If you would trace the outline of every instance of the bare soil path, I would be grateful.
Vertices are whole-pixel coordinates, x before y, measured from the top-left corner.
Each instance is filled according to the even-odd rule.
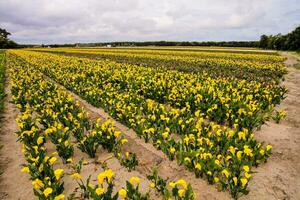
[[[2,148],[0,151],[0,165],[3,172],[0,176],[0,199],[11,200],[29,200],[34,199],[32,186],[28,174],[25,174],[20,171],[21,165],[26,162],[22,153],[21,148],[21,144],[17,140],[17,136],[15,133],[18,129],[16,119],[19,113],[18,109],[11,102],[12,98],[9,85],[7,80],[5,90],[6,96],[4,100],[4,112],[2,116],[1,125],[0,143],[4,146]]]

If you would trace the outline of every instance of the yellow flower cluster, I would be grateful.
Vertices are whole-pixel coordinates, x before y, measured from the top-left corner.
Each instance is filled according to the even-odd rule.
[[[287,89],[277,85],[275,81],[259,82],[248,82],[244,80],[229,78],[213,78],[197,74],[182,73],[177,71],[172,71],[160,70],[147,67],[139,67],[126,64],[119,64],[108,61],[96,61],[85,59],[84,64],[71,73],[69,66],[75,66],[80,64],[83,59],[70,58],[69,59],[59,56],[29,52],[21,52],[19,55],[25,58],[30,62],[37,65],[51,77],[55,77],[60,82],[73,82],[72,86],[72,90],[83,90],[92,101],[97,101],[91,97],[101,93],[97,88],[91,89],[92,85],[112,91],[105,103],[108,106],[117,103],[109,98],[121,89],[125,89],[133,93],[137,92],[147,98],[152,98],[159,103],[167,103],[178,108],[183,108],[188,107],[192,112],[201,111],[202,114],[219,123],[227,123],[231,126],[236,124],[245,128],[252,129],[263,123],[262,115],[262,111],[271,109],[275,105],[279,103]],[[155,104],[152,100],[143,102],[149,110],[153,109]],[[118,113],[118,117],[122,118],[125,112],[132,112],[128,106],[124,106],[122,112]],[[170,118],[162,114],[159,119],[168,122]],[[87,85],[79,87],[76,83],[80,81],[86,81]],[[156,120],[157,116],[151,114],[150,119]],[[135,95],[126,97],[131,99],[140,97]],[[86,75],[93,74],[92,78]],[[104,87],[103,82],[108,83]],[[109,67],[113,64],[113,68]],[[118,82],[113,81],[118,79]]]
[[[152,141],[155,146],[162,151],[171,159],[177,159],[179,163],[194,171],[197,176],[205,178],[211,183],[220,184],[224,189],[228,189],[235,198],[239,192],[246,193],[246,187],[251,175],[251,168],[266,160],[271,152],[270,146],[265,147],[254,139],[252,130],[264,122],[263,116],[266,111],[272,110],[274,106],[280,102],[285,92],[285,88],[278,86],[275,81],[265,82],[254,81],[250,82],[236,78],[216,78],[212,76],[193,73],[184,73],[173,70],[157,69],[126,64],[120,64],[110,61],[95,61],[87,59],[60,56],[50,54],[16,50],[11,53],[23,58],[43,74],[74,92],[95,106],[104,108],[111,116],[134,129],[136,133],[146,141]],[[121,134],[108,122],[101,125],[95,124],[95,128],[88,135],[83,135],[79,125],[78,136],[80,148],[85,152],[94,152],[97,144],[95,141],[97,137],[101,136],[102,145],[108,149],[116,147],[116,140]],[[66,111],[65,121],[75,128],[77,123],[72,124],[78,114]],[[20,100],[21,109],[22,92],[15,91],[15,100]],[[45,118],[57,112],[48,110],[44,112]],[[242,170],[244,166],[250,166],[247,171]],[[126,143],[125,140],[120,139],[117,143]],[[265,69],[261,65],[255,69]],[[277,67],[269,69],[276,72]],[[40,88],[47,87],[43,83]],[[47,89],[42,93],[47,94]]]
[[[237,52],[231,53],[233,52],[207,51],[177,51],[155,50],[148,50],[116,49],[89,49],[61,48],[59,49],[47,49],[46,52],[59,52],[80,55],[88,55],[93,57],[114,60],[120,62],[129,62],[135,64],[146,64],[149,66],[161,66],[165,68],[176,69],[182,71],[189,71],[203,72],[211,74],[216,74],[219,76],[226,75],[240,77],[252,80],[259,80],[261,77],[263,80],[271,78],[267,76],[275,77],[281,77],[285,71],[283,63],[284,57],[274,54],[247,53]],[[40,51],[45,51],[45,49],[33,49]],[[231,73],[225,73],[231,70]]]
[[[64,175],[64,169],[54,169],[54,165],[57,160],[57,154],[66,162],[72,162],[73,146],[69,141],[71,132],[79,140],[83,140],[85,132],[97,132],[99,139],[99,144],[103,143],[112,149],[117,148],[119,143],[119,138],[121,133],[114,128],[113,121],[108,120],[99,125],[99,119],[96,124],[90,125],[85,111],[64,92],[60,90],[57,86],[49,81],[45,80],[41,73],[32,68],[28,70],[26,63],[22,62],[12,55],[8,60],[9,71],[13,82],[12,95],[13,93],[13,101],[23,113],[16,119],[21,130],[17,132],[20,140],[23,144],[22,150],[28,161],[20,171],[39,177],[45,177],[35,179],[32,183],[35,190],[35,194],[41,199],[52,199],[59,200],[64,199],[64,195],[57,192],[63,192],[63,183],[61,179]],[[55,145],[57,151],[48,156],[44,145],[49,138]],[[113,174],[111,170],[107,170],[104,175],[106,180],[111,180]],[[78,181],[82,180],[80,173],[73,173],[71,176]],[[104,192],[101,188],[97,188],[95,191],[99,196]],[[125,144],[127,140],[123,136],[120,140]]]

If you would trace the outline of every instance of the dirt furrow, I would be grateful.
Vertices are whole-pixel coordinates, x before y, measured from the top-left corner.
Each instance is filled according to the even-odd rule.
[[[2,117],[1,128],[1,135],[0,135],[2,147],[0,156],[1,170],[3,170],[3,174],[1,174],[0,187],[0,199],[11,200],[30,200],[34,199],[32,186],[28,174],[21,173],[22,164],[26,163],[23,155],[21,151],[21,144],[17,140],[17,136],[15,133],[18,129],[16,119],[19,113],[18,109],[11,103],[12,97],[10,91],[10,86],[7,80],[5,90],[6,96],[4,100],[4,112]]]

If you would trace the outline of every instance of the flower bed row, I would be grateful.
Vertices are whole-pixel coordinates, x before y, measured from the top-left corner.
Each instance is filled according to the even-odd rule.
[[[64,53],[72,55],[80,55],[98,59],[108,59],[124,63],[129,63],[139,65],[144,65],[156,68],[160,68],[175,69],[179,71],[187,72],[200,73],[200,74],[207,73],[212,77],[234,77],[248,80],[267,81],[277,80],[283,76],[286,71],[282,62],[285,58],[278,55],[274,55],[250,54],[244,55],[246,54],[236,53],[204,52],[198,53],[192,57],[192,53],[188,52],[188,55],[182,56],[176,51],[172,51],[166,54],[162,51],[157,50],[144,53],[139,53],[140,51],[135,51],[128,49],[120,51],[116,50],[98,49],[74,49],[63,48],[61,49],[37,49],[35,50],[57,53]]]
[[[217,80],[205,75],[195,75],[165,70],[156,70],[151,68],[117,64],[113,62],[105,61],[99,62],[86,59],[71,58],[60,56],[30,52],[20,52],[20,56],[24,57],[27,61],[37,65],[40,69],[49,76],[60,76],[61,81],[75,83],[72,87],[76,87],[83,82],[91,82],[92,86],[104,90],[108,89],[105,87],[111,87],[111,90],[126,94],[128,93],[136,99],[141,99],[145,102],[146,97],[152,99],[159,103],[167,104],[180,109],[187,107],[194,112],[199,110],[209,119],[231,127],[235,124],[251,130],[256,127],[259,127],[265,120],[266,114],[271,112],[274,106],[279,103],[284,97],[286,90],[284,87],[278,85],[274,82],[263,83],[253,82],[248,82],[243,80],[218,78]],[[70,76],[63,76],[66,74]]]
[[[139,190],[139,177],[132,177],[119,192],[115,193],[114,176],[114,172],[108,169],[98,175],[98,184],[94,185],[90,184],[90,178],[83,180],[80,174],[81,163],[74,165],[72,173],[67,173],[62,168],[55,169],[54,164],[57,159],[56,154],[66,163],[73,164],[72,157],[74,153],[72,143],[70,140],[71,135],[75,137],[79,148],[93,157],[98,145],[101,145],[109,151],[113,151],[117,157],[121,157],[120,146],[127,141],[125,138],[120,138],[120,133],[114,128],[112,123],[108,120],[101,124],[97,119],[97,123],[91,124],[85,111],[64,92],[59,89],[58,86],[47,80],[39,71],[16,56],[10,55],[7,66],[12,80],[12,87],[13,101],[22,113],[17,120],[20,131],[17,132],[19,139],[23,144],[23,152],[27,162],[23,167],[22,171],[30,174],[34,190],[34,194],[40,199],[60,200],[65,198],[64,191],[63,175],[70,175],[76,180],[80,188],[81,196],[85,198],[98,199],[149,199],[149,193],[143,195]],[[186,199],[193,194],[191,189],[182,192],[182,188],[179,193],[173,194],[173,197],[178,196],[178,199]],[[45,145],[48,140],[55,144],[57,152],[48,153]],[[126,164],[130,158],[126,155],[125,161],[122,156],[122,162]],[[176,191],[179,191],[178,186]]]
[[[179,164],[183,164],[190,170],[195,172],[196,176],[203,177],[210,183],[215,183],[222,190],[227,188],[235,199],[242,193],[246,195],[248,182],[251,178],[251,168],[266,160],[270,154],[272,146],[268,145],[265,147],[254,139],[253,134],[246,129],[235,123],[234,129],[219,125],[213,122],[208,122],[203,118],[203,114],[199,111],[193,112],[188,105],[181,109],[173,109],[163,104],[159,104],[151,100],[147,100],[130,90],[122,93],[114,88],[112,84],[108,84],[103,88],[96,87],[98,83],[89,78],[88,72],[80,71],[80,66],[74,65],[67,67],[63,65],[54,65],[55,61],[48,60],[51,66],[50,74],[46,73],[45,66],[50,67],[49,63],[45,64],[36,62],[36,67],[67,88],[73,91],[93,105],[104,108],[112,116],[135,130],[138,135],[144,138],[146,142],[151,140],[156,147],[166,153],[170,159],[176,158]],[[20,56],[26,58],[30,63],[30,59],[26,56],[26,52],[15,52]],[[179,141],[172,136],[179,132],[182,135]],[[76,80],[76,76],[88,77],[86,79]],[[64,70],[62,75],[58,68],[66,68],[70,71]],[[68,58],[60,58],[63,60]]]

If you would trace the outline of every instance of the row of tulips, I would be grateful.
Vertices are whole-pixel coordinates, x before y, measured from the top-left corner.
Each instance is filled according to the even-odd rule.
[[[46,128],[45,132],[55,146],[59,155],[65,162],[73,156],[74,148],[71,142],[71,136],[75,137],[77,141],[78,147],[81,151],[87,153],[90,157],[94,157],[99,146],[101,146],[111,152],[115,153],[116,156],[120,158],[122,164],[132,169],[137,163],[137,160],[134,164],[127,161],[136,160],[135,154],[130,154],[130,156],[122,156],[121,151],[121,145],[125,143],[127,140],[120,136],[120,131],[116,130],[114,126],[114,122],[110,120],[101,123],[100,119],[93,123],[90,122],[88,118],[88,114],[84,109],[80,107],[78,102],[74,102],[70,96],[65,92],[59,89],[58,86],[44,79],[43,75],[34,69],[27,65],[27,69],[17,63],[25,64],[12,57],[7,67],[11,67],[11,73],[16,76],[12,87],[13,101],[23,112],[28,103],[41,117],[41,124]],[[24,78],[20,79],[23,75]]]
[[[117,50],[97,49],[72,49],[65,48],[61,49],[37,49],[35,50],[57,53],[61,53],[73,55],[86,56],[92,58],[101,59],[105,60],[106,59],[112,60],[123,63],[127,63],[139,65],[144,65],[156,68],[174,69],[180,71],[186,72],[201,73],[199,74],[207,73],[212,77],[233,77],[250,80],[262,81],[262,82],[266,81],[279,80],[286,72],[283,63],[284,57],[277,55],[248,54],[248,56],[240,56],[239,53],[220,53],[216,52],[202,53],[194,56],[190,56],[191,54],[183,56],[174,51],[170,54],[164,54],[160,51],[155,51],[152,53],[141,53],[127,49],[122,52],[118,52]]]
[[[272,52],[238,51],[226,51],[226,48],[224,51],[202,50],[193,50],[171,49],[161,49],[157,48],[153,49],[131,48],[60,48],[50,49],[38,48],[33,50],[48,51],[56,51],[79,52],[93,52],[100,53],[104,52],[117,53],[115,54],[122,53],[139,54],[156,55],[178,56],[187,57],[213,58],[233,59],[236,60],[240,60],[259,61],[265,63],[275,63],[283,61],[284,57]]]
[[[122,65],[107,61],[96,61],[85,59],[71,58],[60,56],[30,52],[18,51],[19,55],[23,57],[29,62],[38,65],[41,70],[49,76],[57,76],[64,81],[75,83],[72,87],[76,88],[82,82],[86,82],[94,87],[104,90],[110,87],[119,93],[129,93],[137,99],[144,99],[149,98],[163,104],[167,103],[173,107],[181,109],[187,107],[194,112],[199,110],[209,119],[231,127],[235,124],[251,130],[256,127],[260,126],[265,120],[266,114],[272,111],[274,106],[279,103],[284,97],[286,90],[284,87],[278,85],[274,82],[263,83],[253,82],[249,82],[232,78],[228,79],[221,78],[213,79],[207,76],[182,73],[176,71],[160,70],[156,70],[151,68],[128,65]],[[66,78],[64,74],[70,74]]]
[[[27,163],[23,165],[22,172],[30,174],[30,178],[32,182],[34,189],[34,194],[38,199],[43,200],[61,200],[65,198],[64,191],[64,182],[61,180],[64,175],[64,170],[59,168],[60,169],[55,169],[53,165],[57,161],[56,152],[54,152],[49,155],[48,154],[45,147],[45,136],[44,130],[39,128],[39,120],[33,117],[29,106],[27,106],[22,114],[18,117],[17,121],[18,121],[20,130],[17,133],[19,140],[23,144],[22,151],[26,159]]]
[[[23,143],[23,152],[26,158],[27,162],[20,171],[31,174],[30,175],[34,189],[34,194],[39,199],[60,200],[65,198],[64,192],[64,184],[62,179],[65,173],[63,169],[54,169],[53,166],[57,159],[55,152],[48,156],[45,146],[47,135],[56,146],[59,156],[64,160],[68,162],[72,162],[73,150],[73,146],[69,144],[70,136],[70,132],[74,133],[78,140],[83,140],[83,129],[79,130],[80,134],[76,133],[81,123],[74,121],[72,116],[79,116],[79,118],[84,119],[82,124],[87,124],[87,119],[84,112],[78,108],[78,105],[73,105],[70,97],[58,90],[56,86],[48,82],[43,81],[41,74],[35,72],[35,70],[25,65],[15,57],[10,57],[8,64],[10,71],[10,76],[13,80],[12,87],[13,101],[23,113],[17,118],[18,125],[21,129],[17,133],[20,141]],[[97,199],[104,195],[98,192],[99,190],[95,189],[96,193],[90,198]],[[41,118],[33,118],[32,111],[41,114],[36,116]],[[59,118],[66,125],[64,126],[55,119]],[[71,176],[76,178],[76,174],[72,173]],[[103,127],[109,126],[107,121]],[[43,129],[39,127],[43,124]]]
[[[169,184],[172,189],[172,194],[168,189],[166,185],[167,181],[163,180],[158,175],[156,171],[155,175],[157,176],[149,175],[147,178],[150,180],[149,185],[149,189],[147,193],[142,193],[139,191],[140,185],[140,178],[136,176],[131,177],[126,183],[125,187],[122,187],[118,192],[114,192],[115,186],[114,182],[115,178],[114,172],[110,169],[106,169],[97,176],[97,184],[95,185],[91,183],[91,175],[85,180],[83,180],[80,174],[80,170],[79,170],[71,175],[76,179],[80,189],[81,196],[86,199],[90,199],[103,200],[101,199],[117,200],[118,198],[124,200],[149,200],[151,190],[155,190],[158,194],[161,193],[164,200],[193,200],[196,198],[196,194],[194,193],[191,185],[187,183],[184,179],[179,179],[174,182],[170,182]],[[163,194],[160,190],[162,186],[162,180],[164,184],[163,188],[165,192]],[[75,196],[75,193],[72,195]]]
[[[222,190],[227,188],[235,199],[242,193],[246,195],[248,182],[251,178],[252,166],[256,166],[260,163],[266,161],[271,152],[271,145],[264,146],[255,140],[252,133],[237,124],[234,124],[235,129],[231,129],[206,120],[200,110],[192,111],[189,106],[179,109],[171,108],[166,105],[157,103],[152,100],[147,100],[130,90],[122,93],[111,84],[107,84],[104,88],[97,87],[97,84],[88,78],[88,74],[78,73],[82,76],[87,77],[79,82],[76,81],[76,77],[78,66],[68,67],[69,71],[65,70],[61,75],[59,68],[66,67],[62,65],[56,65],[54,60],[51,67],[55,69],[50,71],[54,74],[47,74],[56,81],[73,91],[92,104],[98,107],[102,107],[114,117],[135,130],[138,135],[144,138],[146,142],[151,141],[157,148],[162,150],[171,159],[176,158],[179,164],[183,164],[190,170],[194,171],[197,176],[205,178],[210,183],[215,183]],[[44,66],[50,67],[48,63],[43,66],[43,63],[35,63],[37,68],[44,72]],[[30,63],[30,59],[26,56],[26,52],[15,52],[20,56],[26,58]],[[181,133],[181,139],[177,134],[175,133]],[[59,58],[64,61],[64,57]]]
[[[112,121],[108,120],[101,124],[99,120],[92,126],[93,130],[90,130],[88,115],[83,109],[79,107],[78,102],[73,102],[72,98],[65,93],[58,89],[58,86],[49,81],[45,80],[41,73],[17,57],[10,55],[7,66],[9,70],[12,81],[12,87],[13,101],[22,113],[17,119],[18,125],[21,130],[17,132],[19,139],[23,144],[23,152],[26,158],[27,162],[23,167],[21,171],[30,174],[34,189],[34,193],[39,199],[60,200],[66,198],[63,193],[64,189],[63,176],[68,174],[62,169],[55,169],[53,165],[57,160],[57,154],[67,163],[73,164],[73,145],[69,142],[71,133],[77,139],[79,148],[93,157],[95,149],[94,147],[100,144],[107,150],[115,152],[118,158],[121,156],[120,151],[120,145],[126,143],[127,139],[123,138],[119,139],[120,132],[114,129]],[[130,181],[126,181],[126,187],[122,188],[119,192],[113,194],[115,187],[113,180],[114,172],[108,169],[98,175],[98,184],[93,186],[90,182],[90,177],[84,182],[80,174],[81,166],[75,168],[69,175],[75,179],[81,189],[80,196],[87,199],[130,199],[134,200],[143,199],[149,199],[149,192],[143,195],[139,190],[139,177],[132,177]],[[45,147],[48,137],[55,145],[58,152],[54,152],[49,156]],[[125,156],[121,161],[127,166],[135,166],[127,152]],[[92,140],[89,135],[95,136],[97,142],[85,142]],[[179,194],[175,193],[175,199],[187,199],[183,196],[176,198]],[[75,165],[83,165],[81,161]],[[74,197],[71,194],[70,198]],[[135,159],[135,155],[132,154]]]
[[[66,173],[62,168],[55,169],[54,165],[57,160],[57,152],[53,152],[49,157],[45,147],[46,139],[46,135],[45,130],[39,129],[38,123],[42,120],[39,118],[34,118],[28,105],[25,110],[18,118],[18,123],[22,125],[17,133],[21,142],[23,143],[23,152],[26,159],[27,163],[23,165],[22,172],[30,174],[30,175],[34,189],[34,195],[41,200],[65,200],[63,176],[69,175],[77,181],[81,190],[79,193],[79,197],[86,199],[93,199],[97,200],[104,199],[126,199],[135,200],[142,199],[146,200],[149,199],[149,194],[142,194],[139,190],[139,182],[133,183],[132,179],[140,180],[138,177],[134,177],[126,184],[126,188],[122,188],[118,193],[113,194],[113,190],[115,190],[115,185],[113,181],[114,172],[110,169],[106,170],[98,175],[98,185],[92,185],[90,182],[90,176],[87,180],[86,185],[83,181],[81,175],[76,170],[71,173]],[[73,192],[67,199],[75,197]]]

